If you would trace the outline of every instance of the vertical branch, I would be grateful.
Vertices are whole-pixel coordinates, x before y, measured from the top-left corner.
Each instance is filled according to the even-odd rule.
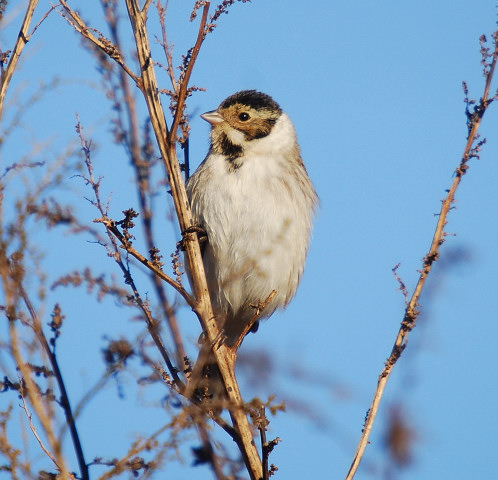
[[[141,11],[137,0],[127,0],[126,3],[135,38],[142,79],[141,86],[161,153],[168,175],[172,194],[181,230],[185,236],[185,243],[197,305],[196,311],[208,337],[208,341],[214,344],[219,332],[217,323],[214,317],[209,295],[197,233],[188,233],[193,224],[191,211],[176,152],[176,145],[174,141],[186,98],[187,83],[195,58],[205,36],[205,29],[210,3],[205,2],[197,41],[180,90],[175,118],[171,130],[168,129],[161,104],[146,25],[146,18]],[[224,381],[231,406],[230,413],[234,426],[240,437],[238,444],[249,472],[252,479],[260,479],[262,472],[261,461],[253,440],[251,427],[247,417],[243,410],[243,401],[235,375],[233,359],[226,345],[222,345],[213,351]]]
[[[2,120],[6,94],[19,59],[23,50],[30,38],[28,33],[36,7],[38,3],[38,0],[30,0],[26,12],[14,49],[11,53],[9,61],[6,68],[2,73],[0,81],[0,120]]]
[[[460,163],[455,172],[455,178],[442,204],[439,218],[430,248],[423,262],[423,268],[412,296],[409,302],[391,353],[379,378],[377,388],[365,422],[364,430],[346,480],[353,480],[365,451],[379,409],[380,403],[392,370],[406,347],[409,334],[415,326],[419,313],[419,301],[428,277],[432,270],[432,266],[439,258],[441,245],[445,242],[445,227],[447,223],[447,218],[455,199],[456,192],[463,178],[469,167],[468,163],[471,158],[476,157],[483,141],[474,146],[478,136],[478,132],[483,116],[489,105],[495,98],[489,98],[490,89],[498,58],[498,32],[494,33],[494,52],[489,55],[492,59],[489,69],[485,70],[486,81],[483,96],[471,115],[468,111],[469,132],[466,145]]]
[[[170,130],[167,126],[161,101],[153,62],[146,24],[149,2],[144,9],[140,9],[138,0],[125,0],[135,39],[140,70],[140,76],[136,76],[125,63],[117,48],[109,42],[95,36],[84,23],[79,15],[69,7],[66,0],[59,0],[64,9],[62,13],[79,33],[91,41],[108,56],[118,63],[135,82],[142,92],[147,106],[151,122],[168,177],[170,187],[189,263],[196,303],[194,309],[211,345],[215,344],[220,332],[211,305],[198,238],[192,227],[193,221],[189,203],[176,150],[176,132],[180,124],[188,92],[188,84],[195,61],[206,34],[212,27],[212,23],[206,27],[210,1],[202,1],[203,12],[196,43],[189,52],[187,65],[180,81],[175,116]],[[251,426],[244,411],[244,404],[235,375],[233,355],[228,347],[222,345],[212,352],[219,366],[229,400],[229,409],[235,432],[234,439],[238,445],[252,479],[260,479],[262,474],[261,461],[253,439]]]

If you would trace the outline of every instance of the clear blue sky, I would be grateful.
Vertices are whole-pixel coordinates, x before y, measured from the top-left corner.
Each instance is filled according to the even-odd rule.
[[[270,458],[279,468],[277,479],[343,479],[351,463],[380,371],[391,350],[404,310],[404,299],[390,270],[400,262],[399,272],[411,293],[434,232],[437,211],[464,149],[466,134],[462,80],[468,81],[471,96],[479,98],[484,89],[478,39],[496,30],[497,2],[486,0],[311,2],[259,0],[234,6],[203,46],[191,81],[208,90],[191,98],[191,162],[197,167],[207,151],[209,128],[197,115],[214,108],[230,93],[252,87],[272,95],[295,122],[306,166],[322,200],[306,272],[296,299],[285,312],[276,314],[245,342],[241,354],[257,359],[264,351],[274,369],[267,383],[258,384],[248,376],[241,382],[246,398],[275,394],[289,405],[288,412],[272,419],[269,436],[283,439]],[[422,316],[391,379],[358,479],[384,478],[393,466],[386,458],[383,441],[390,412],[400,407],[416,433],[411,464],[391,477],[405,480],[495,478],[498,465],[496,446],[498,387],[496,340],[498,332],[497,255],[498,223],[498,105],[491,105],[480,132],[487,140],[479,161],[473,160],[460,188],[447,230],[450,234],[422,302]],[[7,139],[2,155],[2,170],[29,152],[34,144],[44,144],[40,157],[52,163],[69,142],[77,142],[74,130],[76,111],[96,146],[94,161],[106,194],[112,192],[111,212],[116,215],[137,203],[126,156],[112,144],[106,119],[109,112],[92,57],[81,50],[79,38],[59,15],[52,13],[30,42],[8,96],[26,101],[40,83],[58,77],[63,83],[27,112],[20,130]],[[111,301],[96,304],[78,290],[61,302],[67,316],[66,331],[58,349],[74,403],[78,401],[102,372],[101,350],[107,336],[141,329],[123,318]],[[135,388],[132,377],[121,378],[124,399],[120,399],[114,382],[85,409],[79,421],[87,456],[119,457],[130,440],[161,425],[166,416]],[[121,277],[104,250],[81,236],[73,238],[56,229],[40,235],[39,249],[46,252],[45,261],[54,267],[53,276],[88,263]],[[176,62],[195,39],[197,24],[189,24],[184,2],[170,1],[169,39],[175,44]],[[82,198],[91,194],[69,170],[62,198],[77,205],[79,216],[89,222],[97,215]],[[185,479],[211,478],[206,468],[190,469],[188,450],[182,463],[174,463],[165,469],[164,478]],[[96,29],[102,25],[98,1],[71,2]],[[172,252],[177,238],[166,224],[161,251]],[[21,23],[18,16],[0,35],[3,50],[13,40],[12,27]],[[185,307],[181,321],[196,328],[196,321]],[[194,343],[199,331],[191,327],[188,339]],[[130,426],[121,432],[123,419],[131,415]],[[1,395],[0,410],[13,398]],[[59,294],[49,293],[48,310]],[[158,212],[166,198],[164,192],[158,199]],[[50,4],[42,1],[38,17]]]

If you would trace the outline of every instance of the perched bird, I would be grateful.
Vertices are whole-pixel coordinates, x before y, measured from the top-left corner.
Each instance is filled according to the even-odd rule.
[[[243,90],[225,99],[216,110],[200,115],[212,126],[210,148],[206,158],[187,182],[187,189],[195,222],[207,233],[207,241],[203,250],[203,260],[213,309],[228,346],[233,346],[256,313],[257,308],[275,291],[273,298],[261,312],[261,318],[268,318],[278,308],[284,308],[294,296],[304,269],[310,238],[314,213],[319,201],[302,160],[295,130],[290,119],[270,96],[255,90]]]

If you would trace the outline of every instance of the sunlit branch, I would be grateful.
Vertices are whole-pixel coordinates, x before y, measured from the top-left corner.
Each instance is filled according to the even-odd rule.
[[[478,136],[478,131],[484,114],[493,99],[489,97],[490,89],[498,58],[498,31],[494,36],[494,51],[491,55],[492,61],[490,67],[485,76],[486,80],[483,95],[479,103],[475,108],[469,120],[469,132],[466,145],[460,163],[455,172],[455,178],[442,204],[437,225],[429,251],[424,258],[421,273],[411,298],[407,305],[403,319],[391,353],[379,378],[377,388],[365,422],[364,429],[353,461],[345,480],[353,479],[363,457],[386,386],[395,364],[406,347],[409,334],[415,326],[419,313],[419,301],[433,266],[440,256],[440,247],[444,243],[446,234],[445,230],[448,216],[454,202],[456,192],[463,178],[469,167],[469,159],[476,157],[483,142],[476,143]]]

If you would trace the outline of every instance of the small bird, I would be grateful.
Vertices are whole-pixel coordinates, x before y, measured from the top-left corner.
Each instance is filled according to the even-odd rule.
[[[187,190],[195,223],[206,232],[207,241],[203,248],[203,260],[210,294],[216,319],[223,330],[226,344],[231,347],[237,343],[259,309],[260,319],[270,317],[276,309],[286,307],[295,294],[304,269],[318,198],[302,160],[295,129],[290,119],[270,96],[255,90],[244,90],[236,93],[224,100],[217,109],[200,116],[212,125],[210,147],[206,158],[187,182]],[[272,300],[261,310],[261,306],[268,299]],[[257,330],[257,322],[252,330]]]

